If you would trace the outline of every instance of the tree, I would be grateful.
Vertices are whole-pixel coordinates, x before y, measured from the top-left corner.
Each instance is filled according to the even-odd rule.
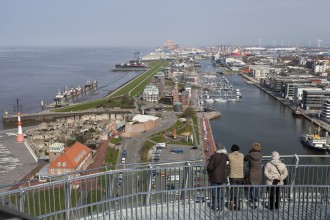
[[[192,118],[196,116],[196,112],[194,108],[192,107],[187,107],[183,112],[183,117],[188,118],[186,119]]]

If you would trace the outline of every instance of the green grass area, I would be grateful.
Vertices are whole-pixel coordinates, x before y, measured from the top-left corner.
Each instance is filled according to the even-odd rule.
[[[183,145],[189,145],[193,146],[194,145],[190,142],[192,141],[188,141],[188,143],[185,138],[181,138],[179,137],[176,139],[172,140],[168,142],[168,144]]]
[[[186,122],[182,122],[178,120],[175,125],[168,129],[169,131],[173,131],[173,128],[176,127],[177,134],[177,138],[168,142],[168,144],[176,144],[189,145],[193,145],[195,144],[190,142],[192,141],[187,142],[185,137],[181,135],[181,134],[185,132],[189,132],[192,133],[192,125]]]
[[[110,139],[110,143],[114,144],[118,144],[119,143],[122,141],[122,138],[120,137],[116,138],[112,138]]]
[[[162,135],[158,135],[154,136],[151,138],[150,139],[155,142],[158,143],[162,143],[166,142],[167,139]]]
[[[106,165],[110,165],[110,168],[113,169],[114,169],[116,164],[117,164],[118,154],[119,156],[119,150],[115,149],[116,148],[109,147],[107,150],[105,160]]]
[[[114,98],[110,98],[99,105],[102,107],[107,108],[121,107],[119,108],[135,108],[134,101],[134,99],[124,95],[124,96]]]
[[[150,149],[154,146],[154,145],[155,144],[150,141],[146,141],[143,146],[141,150],[141,163],[144,163],[148,161],[148,153]]]
[[[103,99],[99,99],[82,103],[77,104],[66,107],[61,108],[59,109],[55,109],[51,111],[58,112],[66,112],[79,111],[91,109],[96,107],[102,104],[108,100],[105,98],[101,98]]]
[[[133,80],[129,82],[124,86],[113,93],[109,96],[112,97],[121,96],[125,94],[130,94],[131,98],[132,97],[139,95],[150,81],[153,76],[154,75],[159,71],[160,71],[162,67],[167,65],[169,61],[162,60],[164,61],[157,61],[151,64],[152,67],[147,71],[143,74],[137,77]]]
[[[28,190],[25,194],[24,207],[24,213],[29,213],[34,216],[44,215],[45,214],[58,211],[65,209],[65,193],[63,189],[53,189],[49,190],[32,191],[30,194]],[[80,195],[80,191],[71,190],[70,208],[76,205],[79,199]],[[19,207],[19,200],[15,200],[11,202],[14,206]]]
[[[104,200],[104,194],[100,191],[102,190],[93,189],[95,190],[90,190],[88,193],[87,200],[87,204],[88,204]],[[102,205],[98,205],[96,206],[92,206],[88,207],[88,213],[90,213],[94,212],[99,209],[102,209]]]
[[[177,120],[175,124],[176,125],[174,125],[167,130],[173,131],[174,127],[176,128],[177,135],[179,135],[184,132],[190,131],[191,133],[191,128],[186,122],[182,122],[178,120]],[[190,129],[188,128],[190,127]]]
[[[198,119],[197,117],[193,117],[192,120],[193,118],[193,124],[195,131],[196,136],[194,140],[194,142],[195,146],[200,144],[199,134]]]
[[[124,85],[116,91],[113,93],[103,98],[98,99],[86,102],[73,105],[66,107],[55,109],[52,111],[59,112],[63,112],[80,111],[95,108],[95,107],[104,105],[108,102],[109,98],[113,98],[127,94],[129,94],[131,98],[132,97],[133,97],[140,94],[148,83],[149,83],[151,79],[157,72],[161,70],[162,67],[167,66],[169,62],[167,61],[157,61],[150,64],[151,68],[147,71],[129,82]],[[110,104],[108,105],[112,107],[117,107],[117,106]]]

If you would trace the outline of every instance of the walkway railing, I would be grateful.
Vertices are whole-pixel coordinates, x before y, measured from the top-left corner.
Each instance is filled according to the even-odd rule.
[[[47,219],[96,219],[144,219],[212,219],[218,216],[223,216],[227,219],[274,219],[325,219],[329,214],[328,208],[330,196],[330,156],[302,156],[292,155],[282,157],[289,170],[289,178],[288,185],[280,187],[281,201],[279,209],[274,211],[265,208],[269,200],[269,186],[265,185],[258,186],[260,195],[256,209],[249,206],[249,191],[252,186],[233,186],[227,185],[219,186],[220,190],[219,198],[224,197],[225,209],[215,212],[210,207],[212,187],[209,186],[208,177],[205,171],[205,164],[199,161],[177,162],[153,164],[129,165],[117,170],[108,170],[103,172],[73,177],[70,173],[63,179],[37,185],[33,182],[4,186],[12,190],[0,193],[0,205],[6,205],[21,212]],[[241,207],[240,211],[230,211],[231,190],[235,191]],[[270,157],[264,157],[264,165]]]

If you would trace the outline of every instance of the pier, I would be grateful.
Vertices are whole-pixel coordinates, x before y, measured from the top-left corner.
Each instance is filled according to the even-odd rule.
[[[87,92],[90,94],[96,90],[98,89],[98,83],[95,79],[94,82],[87,81],[85,86],[81,87],[79,84],[74,90],[73,88],[69,90],[67,88],[62,92],[59,90],[58,94],[55,96],[54,101],[56,101],[46,106],[46,108],[53,108],[67,106],[69,105],[69,102],[67,102],[71,99],[73,100],[78,99],[79,96],[87,96]],[[44,109],[43,102],[42,103],[42,109]]]

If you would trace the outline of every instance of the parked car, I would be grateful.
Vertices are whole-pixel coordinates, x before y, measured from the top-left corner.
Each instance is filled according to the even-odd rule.
[[[173,184],[168,184],[167,186],[167,190],[175,189],[175,185]]]
[[[125,150],[123,150],[122,155],[123,158],[126,158],[127,156],[127,151]]]
[[[184,153],[184,150],[182,149],[176,149],[175,153],[182,154]]]
[[[166,148],[167,144],[166,146],[166,143],[159,143],[158,142],[157,147]]]
[[[170,153],[176,153],[177,148],[176,150],[176,148],[171,148],[170,151]]]
[[[180,176],[178,175],[168,175],[167,180],[176,181],[174,180],[179,181],[180,180]]]
[[[162,150],[161,149],[157,149],[156,152],[156,154],[161,154]]]
[[[201,193],[196,193],[196,197],[195,202],[198,203],[204,203],[205,201],[205,195]]]

